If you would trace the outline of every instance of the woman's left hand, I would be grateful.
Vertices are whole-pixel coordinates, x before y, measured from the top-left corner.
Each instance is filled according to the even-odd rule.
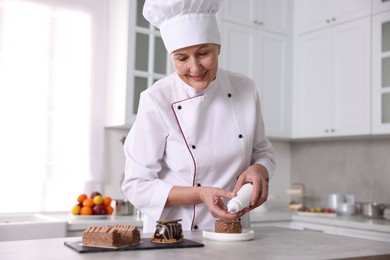
[[[247,168],[239,177],[233,190],[233,193],[237,193],[240,188],[246,183],[252,183],[253,187],[253,190],[250,202],[250,206],[241,211],[242,215],[259,206],[263,204],[268,198],[268,186],[269,182],[267,169],[262,165],[258,164],[254,164]]]

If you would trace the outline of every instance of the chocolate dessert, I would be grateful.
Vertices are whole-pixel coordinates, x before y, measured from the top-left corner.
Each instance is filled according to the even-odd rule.
[[[242,231],[242,227],[240,221],[241,220],[225,220],[219,219],[215,221],[215,230],[213,230],[217,233],[241,233]]]
[[[175,220],[157,221],[156,229],[154,234],[152,238],[152,242],[159,243],[175,243],[182,242],[183,240],[182,224],[178,222],[182,220],[180,218],[179,220]]]
[[[82,242],[84,246],[90,246],[113,247],[120,247],[128,245],[140,243],[140,233],[136,226],[132,225],[116,225],[112,226],[100,227],[92,226],[87,228],[84,232],[82,238]]]

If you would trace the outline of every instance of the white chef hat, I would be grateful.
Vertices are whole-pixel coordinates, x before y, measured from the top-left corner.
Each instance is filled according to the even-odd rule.
[[[146,0],[144,5],[143,12],[144,17],[153,25],[160,29],[161,35],[166,48],[169,54],[178,49],[199,44],[210,43],[221,44],[221,38],[217,22],[216,15],[220,5],[220,0]]]

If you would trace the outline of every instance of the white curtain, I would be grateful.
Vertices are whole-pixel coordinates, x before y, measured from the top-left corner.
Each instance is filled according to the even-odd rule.
[[[79,193],[102,189],[103,177],[103,157],[104,135],[103,131],[104,99],[106,72],[107,0],[0,0],[0,202],[0,213],[13,212],[69,211],[75,203]]]

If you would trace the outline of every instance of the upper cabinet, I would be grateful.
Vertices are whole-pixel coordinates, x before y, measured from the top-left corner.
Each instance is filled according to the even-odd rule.
[[[223,31],[223,40],[221,52],[221,67],[237,72],[241,73],[253,79],[257,86],[260,97],[263,117],[265,122],[266,133],[268,137],[289,137],[291,126],[290,122],[291,118],[290,100],[291,96],[289,92],[288,78],[289,74],[288,65],[289,41],[287,36],[262,31],[232,23],[224,22]]]
[[[259,26],[253,24],[253,20],[260,21],[252,14],[252,19],[248,19],[248,14],[252,13],[254,4],[261,4],[262,8],[268,7],[270,9],[261,9],[261,14],[267,14],[267,17],[280,17],[280,5],[285,6],[285,1],[247,1],[223,0],[222,35],[221,62],[221,67],[244,74],[253,79],[258,89],[260,97],[263,117],[265,124],[266,136],[273,138],[289,138],[291,135],[291,105],[290,64],[290,37],[281,33],[276,33]],[[270,4],[272,2],[279,2],[279,6]],[[234,11],[236,16],[231,16]],[[279,19],[284,21],[285,17]]]
[[[293,123],[294,127],[293,136],[295,138],[365,135],[370,134],[370,33],[370,17],[362,19],[297,37],[296,42],[296,51],[294,67],[294,114]]]
[[[296,29],[297,33],[304,33],[328,27],[346,22],[351,20],[371,15],[371,0],[295,0],[295,13]]]
[[[372,115],[373,125],[372,130],[374,134],[390,134],[390,11],[373,16],[373,60],[372,64],[373,68],[372,87],[372,105],[373,103]]]
[[[390,0],[373,0],[373,12],[374,14],[387,11],[390,11]]]
[[[218,16],[222,35],[222,45],[220,59],[220,67],[247,75],[254,80],[259,92],[267,136],[276,139],[358,136],[373,134],[390,134],[390,0],[223,0]],[[109,3],[108,86],[106,109],[106,127],[129,127],[134,121],[138,105],[140,93],[172,70],[171,64],[160,35],[159,30],[149,24],[142,16],[143,0],[116,0]]]
[[[223,0],[223,19],[228,21],[246,26],[259,28],[265,30],[288,34],[290,31],[290,10],[291,0]]]
[[[134,121],[137,112],[139,100],[139,94],[159,79],[165,76],[170,69],[169,59],[158,29],[148,23],[142,15],[142,11],[144,0],[131,1],[125,0],[117,0],[113,1],[109,1],[109,22],[108,61],[107,92],[106,99],[106,121],[105,125],[108,127],[122,127],[129,128]]]

